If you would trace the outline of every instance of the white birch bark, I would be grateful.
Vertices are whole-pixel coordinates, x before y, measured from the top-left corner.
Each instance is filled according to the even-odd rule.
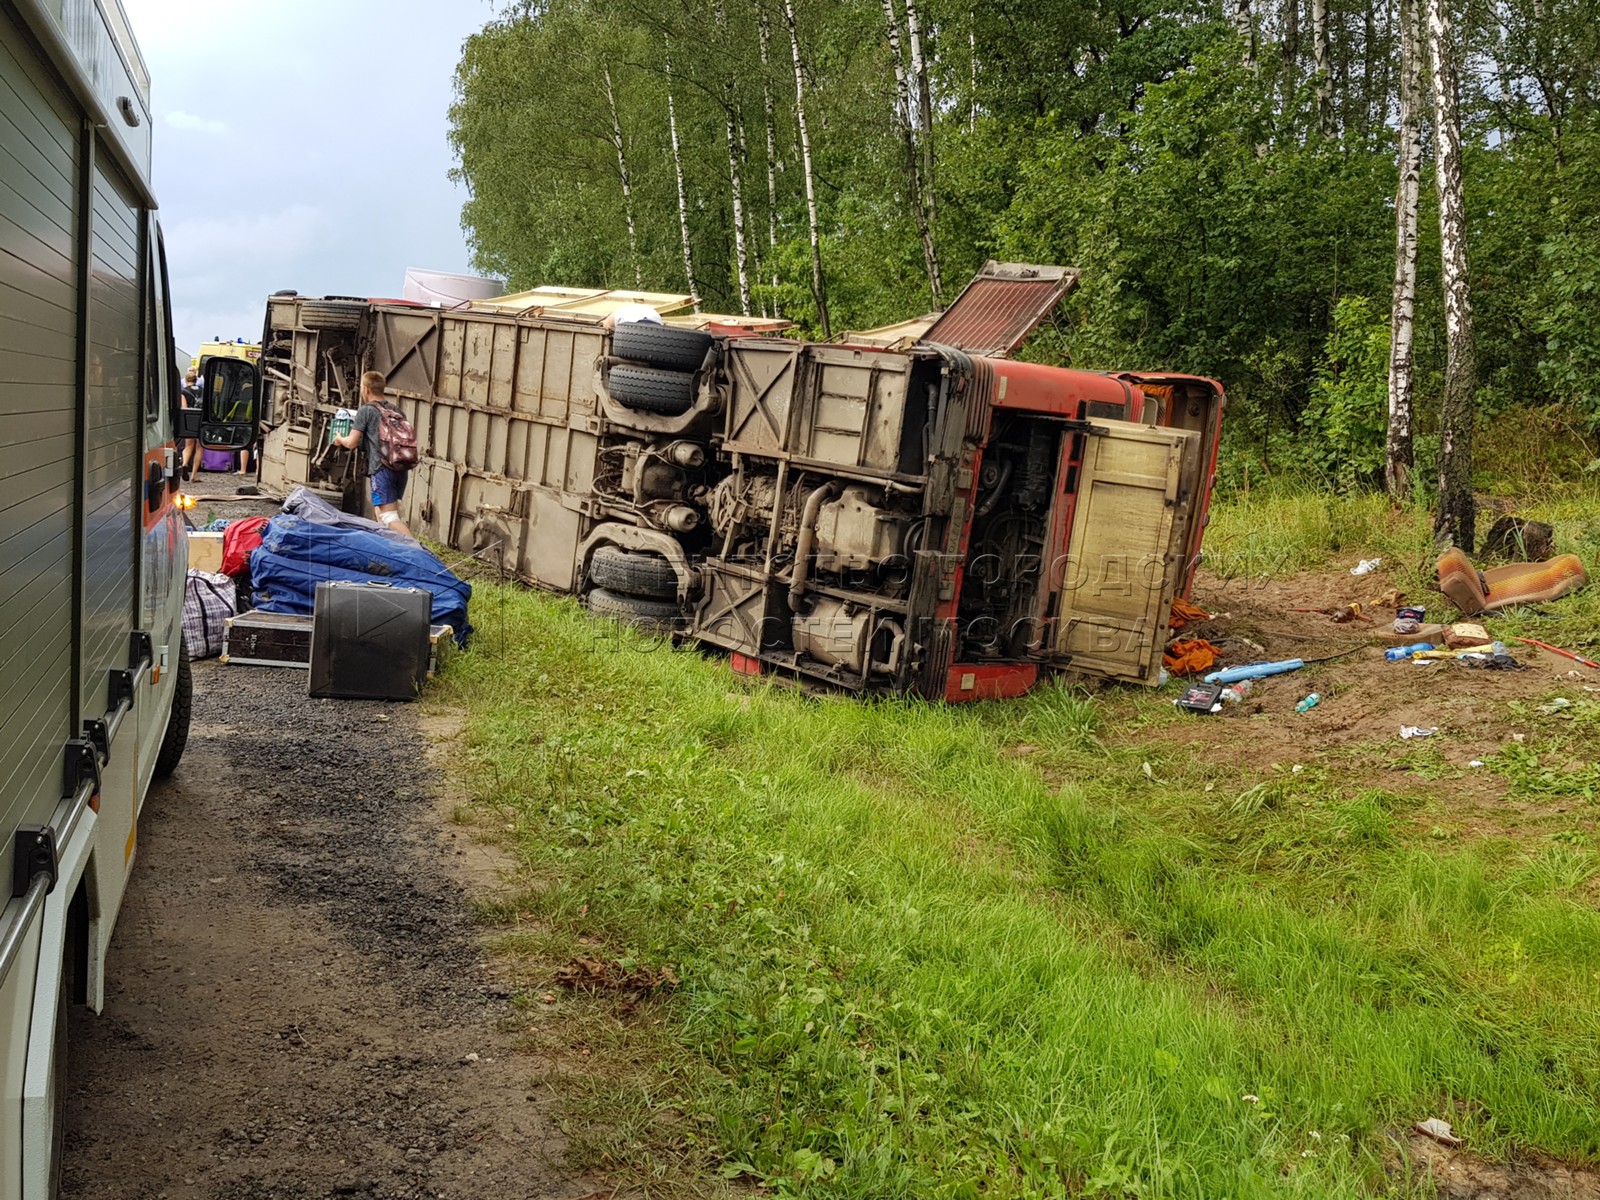
[[[1281,20],[1282,28],[1281,52],[1283,76],[1283,108],[1286,113],[1292,111],[1294,97],[1298,87],[1299,79],[1300,0],[1282,0]]]
[[[1331,81],[1329,69],[1329,37],[1327,0],[1312,0],[1311,9],[1314,73],[1316,88],[1316,111],[1317,127],[1320,134],[1325,137],[1332,134]]]
[[[730,65],[724,84],[725,130],[728,159],[735,243],[736,271],[741,315],[751,314],[751,298],[749,264],[743,196],[742,165],[744,154],[742,123],[738,112],[736,90],[736,77]],[[713,9],[724,52],[728,52],[725,6],[719,0]]]
[[[642,289],[642,275],[638,252],[635,217],[631,184],[625,149],[625,144],[615,97],[611,73],[608,65],[602,69],[611,122],[611,137],[617,154],[621,189],[623,197],[628,239],[636,289]]]
[[[1230,23],[1236,35],[1243,43],[1245,48],[1244,59],[1245,65],[1254,70],[1257,64],[1257,50],[1251,0],[1227,0],[1227,10]]]
[[[784,0],[785,19],[790,38],[796,90],[796,112],[801,149],[805,191],[807,202],[814,299],[817,306],[819,327],[824,341],[831,337],[820,246],[820,225],[816,193],[811,145],[805,107],[804,80],[805,73],[798,38],[793,0]]]
[[[968,117],[969,133],[975,133],[977,116],[978,66],[977,46],[975,25],[976,21],[975,12],[969,12],[969,119]]]
[[[768,202],[768,249],[772,256],[770,281],[773,289],[774,315],[781,315],[781,308],[777,299],[779,283],[776,250],[778,243],[777,198],[777,174],[779,167],[776,145],[775,103],[771,84],[770,65],[771,28],[765,7],[758,7],[760,58],[762,67],[766,152],[766,167]]]
[[[1439,450],[1439,506],[1435,521],[1435,537],[1449,540],[1470,554],[1475,540],[1475,502],[1471,481],[1472,458],[1471,447],[1475,402],[1476,372],[1463,189],[1457,77],[1448,0],[1426,0],[1427,41],[1431,59],[1437,184],[1440,215],[1441,251],[1445,297],[1446,367]]]
[[[1405,499],[1410,489],[1409,474],[1414,461],[1414,321],[1418,250],[1418,230],[1422,152],[1421,125],[1425,112],[1421,66],[1422,51],[1418,0],[1399,0],[1400,78],[1395,260],[1391,316],[1391,341],[1388,371],[1388,417],[1384,465],[1385,488],[1392,501],[1399,503]]]
[[[935,183],[935,153],[931,87],[916,0],[906,0],[907,34],[916,107],[916,143],[921,155],[919,200],[922,208],[922,222],[926,229],[924,252],[928,270],[933,306],[938,309],[942,304],[942,290],[936,244],[937,221]]]
[[[672,88],[672,70],[670,54],[670,39],[666,43],[666,57],[667,99],[670,140],[675,167],[678,211],[683,262],[688,290],[693,297],[693,312],[702,312],[697,281],[695,275],[689,226],[685,178],[680,142],[676,121],[674,95]]]
[[[923,253],[934,308],[940,306],[937,258],[925,198],[925,186],[919,154],[917,127],[919,120],[911,82],[908,78],[903,57],[900,23],[892,0],[882,0],[896,89],[891,123],[902,144],[909,202]]]

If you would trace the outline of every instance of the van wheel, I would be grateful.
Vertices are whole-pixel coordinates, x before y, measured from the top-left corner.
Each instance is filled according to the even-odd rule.
[[[682,627],[683,609],[675,602],[620,594],[597,586],[586,595],[585,602],[591,613],[598,617],[614,619],[633,626],[650,635],[665,636]]]
[[[646,322],[631,322],[618,325],[613,334],[612,352],[615,357],[635,361],[656,367],[695,372],[700,368],[715,341],[712,335],[700,331]]]
[[[178,651],[177,682],[165,733],[156,760],[154,771],[157,778],[166,778],[175,771],[185,750],[191,722],[192,704],[192,672],[184,639],[180,636]]]
[[[678,576],[671,562],[662,555],[652,552],[637,552],[610,545],[601,545],[596,548],[590,561],[590,579],[600,588],[632,596],[675,600],[678,590]]]
[[[633,409],[675,416],[687,412],[693,404],[693,373],[639,366],[618,365],[611,368],[605,385],[611,397],[618,403]]]
[[[368,307],[365,302],[345,300],[304,301],[300,309],[300,326],[309,330],[341,331],[357,329]]]

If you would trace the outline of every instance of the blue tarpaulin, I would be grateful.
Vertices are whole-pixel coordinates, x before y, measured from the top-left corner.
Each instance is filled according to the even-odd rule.
[[[457,577],[434,555],[418,543],[360,529],[325,525],[286,512],[273,518],[266,527],[261,545],[249,557],[255,607],[258,611],[311,615],[316,586],[321,581],[378,582],[427,590],[432,595],[431,622],[451,625],[459,643],[465,646],[470,630],[466,616],[472,587]]]

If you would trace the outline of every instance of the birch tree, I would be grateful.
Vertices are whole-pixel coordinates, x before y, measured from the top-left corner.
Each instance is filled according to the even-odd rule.
[[[735,246],[737,282],[741,314],[751,314],[751,293],[743,192],[742,163],[744,158],[743,125],[737,103],[737,75],[732,67],[725,9],[722,1],[718,0],[713,9],[724,52],[730,53],[730,60],[723,84],[723,101],[725,109],[725,126]]]
[[[820,226],[811,143],[806,114],[804,79],[805,69],[799,42],[793,0],[784,0],[784,12],[791,45],[796,97],[796,111],[807,205],[812,272],[812,290],[817,309],[819,326],[824,340],[831,338],[831,333],[820,247]]]
[[[1322,136],[1326,137],[1332,134],[1331,80],[1329,66],[1329,34],[1327,0],[1312,0],[1311,10],[1317,129]]]
[[[758,7],[758,22],[760,58],[762,71],[768,207],[768,250],[772,257],[771,283],[774,297],[774,315],[781,315],[777,299],[779,280],[777,272],[776,253],[778,243],[777,198],[777,173],[779,169],[776,138],[775,103],[770,72],[771,27],[766,7]]]
[[[1446,366],[1438,471],[1439,505],[1435,520],[1435,537],[1449,540],[1470,554],[1475,540],[1475,501],[1472,489],[1472,426],[1475,413],[1476,371],[1463,188],[1457,74],[1454,59],[1452,27],[1446,0],[1427,0],[1427,42],[1431,60],[1436,164],[1445,309]]]
[[[902,51],[900,25],[893,0],[882,0],[896,89],[896,99],[893,109],[893,124],[903,145],[909,199],[922,249],[933,305],[937,308],[941,304],[937,253],[933,238],[924,172],[924,160],[918,147],[919,101],[914,97],[912,83],[908,78]]]
[[[1400,0],[1400,78],[1395,255],[1388,376],[1388,418],[1384,462],[1384,481],[1391,500],[1401,502],[1409,492],[1409,476],[1413,461],[1414,368],[1413,355],[1418,246],[1418,218],[1422,156],[1421,124],[1424,114],[1421,31],[1417,0]]]
[[[616,150],[630,254],[636,288],[642,288],[642,276],[639,258],[634,205],[624,139],[615,97],[610,66],[603,67],[603,76],[611,123],[611,138]]]
[[[677,208],[681,241],[681,249],[687,287],[694,299],[694,311],[699,314],[701,306],[694,268],[683,160],[676,116],[676,109],[672,83],[673,79],[670,40],[665,41],[665,56],[666,96],[670,142],[675,167]]]
[[[919,197],[926,229],[925,247],[933,305],[936,309],[942,305],[942,290],[936,244],[935,154],[932,92],[919,14],[916,0],[905,0],[908,44],[911,61],[911,74],[915,89],[917,140],[921,156],[920,171],[921,191]]]
[[[1245,65],[1254,70],[1257,64],[1257,48],[1251,0],[1227,0],[1227,9],[1229,20],[1235,34],[1243,43],[1245,48],[1244,61]]]

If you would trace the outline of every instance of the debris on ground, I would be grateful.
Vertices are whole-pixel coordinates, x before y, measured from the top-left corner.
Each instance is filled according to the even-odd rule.
[[[1439,732],[1438,726],[1426,727],[1412,725],[1400,727],[1400,736],[1402,740],[1408,740],[1431,737]]]
[[[1450,1123],[1439,1118],[1431,1117],[1417,1123],[1413,1126],[1414,1130],[1446,1146],[1454,1147],[1461,1145],[1461,1139],[1453,1133],[1453,1129]]]
[[[1363,576],[1371,573],[1379,568],[1382,562],[1381,557],[1368,560],[1362,560],[1349,572],[1353,576]]]
[[[619,960],[606,960],[590,957],[573,958],[555,973],[555,982],[570,990],[592,993],[609,992],[618,994],[627,1001],[636,1001],[662,991],[670,990],[678,985],[679,979],[671,967],[628,966]]]
[[[1197,638],[1174,640],[1166,649],[1163,655],[1163,664],[1170,674],[1176,676],[1188,676],[1201,674],[1213,667],[1218,655],[1217,648],[1209,641]]]

